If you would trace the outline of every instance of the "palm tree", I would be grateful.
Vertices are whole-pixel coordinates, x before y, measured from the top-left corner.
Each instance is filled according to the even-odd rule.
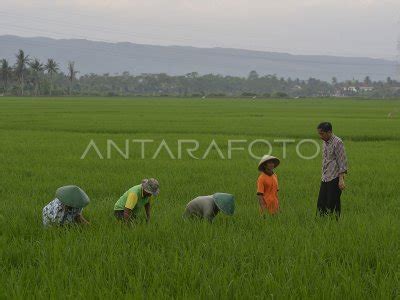
[[[59,69],[59,67],[55,60],[50,58],[45,65],[45,69],[50,76],[50,96],[52,95],[53,85],[53,75],[57,73]]]
[[[27,54],[26,57],[24,51],[20,49],[18,53],[16,55],[17,61],[15,67],[15,72],[17,76],[18,80],[20,84],[21,94],[23,97],[24,93],[24,75],[26,71],[26,66],[28,62],[29,64],[29,57]]]
[[[39,88],[39,81],[40,73],[44,70],[44,66],[43,65],[39,60],[40,59],[35,58],[34,60],[29,63],[29,65],[31,69],[33,74],[33,78],[35,86],[35,96],[38,96]]]
[[[8,61],[6,59],[2,59],[1,62],[1,68],[0,72],[1,78],[3,82],[4,94],[8,93],[7,92],[7,88],[8,82],[11,76],[12,70],[12,69],[9,65]]]
[[[68,73],[67,77],[70,82],[69,90],[69,94],[71,97],[72,91],[73,80],[74,80],[77,73],[79,73],[75,68],[75,62],[71,61],[69,62],[68,63]]]

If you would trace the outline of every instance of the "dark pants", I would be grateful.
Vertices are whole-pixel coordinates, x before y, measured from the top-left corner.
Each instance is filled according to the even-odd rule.
[[[124,219],[124,211],[122,210],[115,210],[114,212],[114,216],[118,219],[120,220]]]
[[[321,182],[320,190],[319,193],[317,206],[318,212],[320,216],[328,215],[334,213],[337,219],[339,218],[341,211],[341,203],[340,199],[341,195],[341,191],[339,187],[339,178],[336,178],[329,182]]]
[[[126,219],[124,217],[124,211],[122,210],[114,210],[114,215],[118,220],[122,220]],[[132,213],[129,220],[131,221],[135,220],[136,216],[134,213]]]

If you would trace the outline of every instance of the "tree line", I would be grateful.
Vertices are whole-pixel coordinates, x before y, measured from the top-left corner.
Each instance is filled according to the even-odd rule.
[[[73,61],[67,62],[67,73],[60,72],[60,64],[51,57],[42,63],[38,58],[32,58],[20,49],[15,56],[15,61],[13,65],[6,59],[0,59],[0,78],[1,82],[0,95],[31,96],[62,96],[66,95],[83,96],[159,96],[214,97],[273,97],[277,98],[292,97],[318,97],[341,96],[386,97],[400,97],[400,83],[388,77],[386,81],[372,81],[367,75],[363,81],[351,80],[340,82],[334,77],[331,82],[311,78],[304,80],[279,77],[275,75],[260,75],[255,71],[251,71],[247,77],[227,76],[212,74],[200,75],[196,72],[178,76],[172,76],[164,73],[158,74],[149,74],[131,75],[128,71],[121,74],[87,74],[77,77],[78,72]]]
[[[0,59],[0,78],[2,82],[2,87],[0,91],[5,95],[17,95],[21,96],[28,95],[32,96],[47,95],[53,96],[55,79],[61,75],[68,80],[67,89],[64,81],[63,86],[57,86],[57,91],[60,95],[60,88],[67,92],[67,94],[72,95],[73,83],[78,72],[75,68],[75,63],[71,61],[68,64],[68,74],[59,73],[59,64],[54,59],[50,58],[45,62],[41,62],[38,58],[31,59],[21,48],[15,56],[16,60],[13,66],[5,59]]]

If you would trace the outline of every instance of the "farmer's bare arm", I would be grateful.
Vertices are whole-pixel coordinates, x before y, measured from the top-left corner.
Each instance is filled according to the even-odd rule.
[[[123,217],[124,215],[124,220],[127,221],[130,219],[132,212],[132,210],[126,207],[124,209],[124,213]]]
[[[132,192],[128,194],[128,196],[127,201],[126,201],[124,209],[124,220],[127,221],[131,218],[132,212],[135,207],[137,203],[138,199],[137,195],[134,193]]]
[[[146,222],[149,222],[150,221],[151,213],[151,205],[152,204],[148,203],[143,207],[145,207],[146,215]]]
[[[343,142],[339,142],[337,146],[335,148],[335,153],[337,158],[337,162],[339,169],[339,184],[338,184],[340,189],[344,191],[345,187],[344,177],[347,172],[348,167],[347,166],[347,158]]]
[[[260,207],[264,209],[265,207],[265,203],[263,198],[263,194],[259,193],[257,193],[257,195]]]
[[[345,180],[344,182],[345,173],[340,173],[339,176],[339,184],[338,184],[340,189],[343,190],[345,189]]]
[[[85,225],[89,225],[91,223],[89,222],[84,218],[82,214],[78,214],[75,219],[77,223]]]
[[[263,197],[263,196],[265,189],[263,181],[262,182],[261,177],[259,177],[257,181],[257,196],[258,200],[261,210],[264,210],[266,207]]]

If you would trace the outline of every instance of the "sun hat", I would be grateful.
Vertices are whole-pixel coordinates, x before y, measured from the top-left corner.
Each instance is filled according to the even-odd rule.
[[[262,165],[268,161],[273,160],[275,165],[274,168],[278,167],[279,163],[280,165],[280,160],[276,157],[269,155],[264,155],[260,161],[258,165],[258,170],[260,171],[264,171],[261,168]]]
[[[142,183],[143,190],[153,195],[153,196],[157,196],[158,195],[160,190],[159,187],[159,181],[158,183],[157,179],[151,178],[149,179],[143,179],[141,185]]]
[[[74,185],[67,185],[69,186],[64,186],[57,189],[56,192],[56,198],[60,200],[62,203],[68,206],[75,208],[82,208],[88,205],[90,201],[90,199],[86,193],[79,187]]]
[[[233,215],[235,210],[235,207],[234,196],[230,194],[226,193],[216,193],[212,195],[212,196],[217,207],[224,213],[228,215]]]

